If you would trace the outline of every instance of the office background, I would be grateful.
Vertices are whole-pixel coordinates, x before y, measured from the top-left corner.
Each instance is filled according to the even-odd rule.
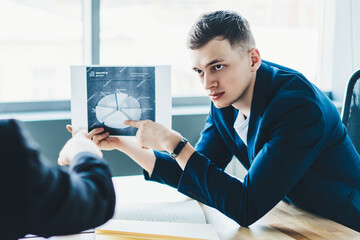
[[[186,35],[191,25],[201,13],[217,9],[231,9],[239,12],[249,20],[259,49],[263,58],[298,70],[330,96],[339,107],[342,103],[347,79],[360,65],[360,0],[227,0],[223,1],[207,0],[54,0],[0,0],[0,21],[3,29],[0,36],[0,118],[16,118],[23,120],[33,137],[37,141],[44,156],[51,164],[55,164],[59,150],[71,135],[65,130],[65,125],[70,123],[70,65],[89,64],[116,65],[143,65],[172,64],[173,128],[181,133],[194,144],[198,138],[207,114],[209,102],[196,75],[192,73],[185,44]],[[103,154],[111,165],[114,175],[129,175],[141,173],[141,169],[123,154],[116,150]],[[236,175],[244,172],[236,165],[230,165],[230,172]]]

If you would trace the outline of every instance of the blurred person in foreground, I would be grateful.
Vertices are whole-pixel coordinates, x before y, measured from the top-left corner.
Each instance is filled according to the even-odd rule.
[[[65,144],[59,155],[58,161],[59,165],[70,165],[69,170],[65,171],[59,168],[47,166],[41,159],[40,154],[19,122],[14,120],[0,120],[0,150],[1,154],[0,173],[1,194],[0,205],[0,219],[1,239],[11,240],[20,238],[28,234],[33,234],[44,237],[59,235],[73,234],[88,229],[93,228],[104,223],[113,216],[115,204],[115,195],[110,170],[107,164],[102,158],[102,154],[98,147],[90,140],[92,134],[85,131],[79,131]]]

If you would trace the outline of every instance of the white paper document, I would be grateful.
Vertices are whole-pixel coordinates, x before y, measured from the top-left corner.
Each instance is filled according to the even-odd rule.
[[[195,223],[199,223],[206,224],[205,216],[198,202],[194,200],[189,201],[173,202],[135,203],[122,203],[117,206],[113,219],[147,221],[170,222]]]
[[[170,66],[150,66],[146,67],[140,66],[71,66],[71,105],[72,125],[75,132],[81,129],[87,129],[89,131],[95,128],[102,127],[111,135],[134,136],[137,129],[124,124],[124,120],[142,120],[149,119],[171,128],[171,81]]]
[[[96,240],[119,239],[173,239],[200,239],[219,240],[218,235],[211,224],[206,224],[206,218],[198,202],[193,199],[188,201],[171,202],[119,203],[116,207],[116,211],[114,217],[105,224],[96,229]]]
[[[101,240],[110,239],[106,236],[110,235],[112,239],[149,239],[156,240],[154,239],[171,240],[184,240],[188,239],[207,240],[219,240],[218,235],[212,225],[208,224],[184,223],[153,222],[145,221],[133,221],[125,220],[111,219],[105,224],[97,228],[96,229],[96,240]]]

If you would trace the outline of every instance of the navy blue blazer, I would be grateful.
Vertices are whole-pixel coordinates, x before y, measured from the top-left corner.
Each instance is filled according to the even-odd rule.
[[[73,234],[102,224],[113,216],[115,204],[115,194],[108,165],[96,155],[84,152],[77,155],[70,165],[69,172],[45,165],[40,159],[39,153],[15,120],[0,120],[0,187],[1,191],[0,206],[0,219],[1,239],[11,240],[20,238],[29,233],[45,237],[56,235]]]
[[[204,129],[196,146],[196,151],[189,159],[184,171],[164,153],[155,151],[156,159],[155,165],[151,178],[145,171],[145,178],[167,184],[176,188],[181,192],[191,197],[217,209],[243,226],[248,226],[270,211],[280,200],[285,199],[303,209],[333,220],[360,231],[360,157],[353,145],[334,105],[321,91],[297,71],[264,61],[257,72],[251,108],[246,146],[232,127],[239,111],[231,106],[219,110],[212,104]],[[248,171],[243,182],[226,174],[223,170],[234,155]]]

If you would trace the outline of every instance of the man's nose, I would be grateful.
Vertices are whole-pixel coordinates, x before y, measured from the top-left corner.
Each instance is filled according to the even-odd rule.
[[[214,74],[206,74],[205,72],[204,77],[204,86],[205,90],[208,90],[214,87],[216,87],[217,83],[216,78]]]

